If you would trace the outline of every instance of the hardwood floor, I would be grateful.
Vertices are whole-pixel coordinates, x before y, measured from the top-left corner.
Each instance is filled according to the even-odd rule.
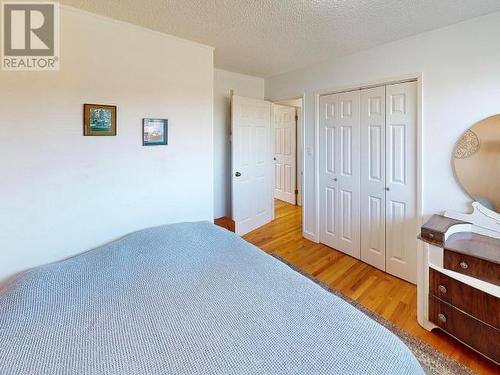
[[[418,325],[416,318],[416,286],[399,279],[324,245],[314,243],[302,237],[302,215],[301,208],[276,200],[276,219],[271,223],[244,236],[245,239],[271,254],[277,255],[338,290],[415,336],[419,337],[440,351],[464,364],[480,374],[500,374],[500,367],[489,361],[460,343],[438,331],[428,332]]]

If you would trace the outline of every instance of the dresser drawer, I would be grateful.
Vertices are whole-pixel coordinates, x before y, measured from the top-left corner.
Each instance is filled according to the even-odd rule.
[[[423,240],[434,243],[438,244],[442,244],[444,241],[444,233],[442,232],[437,231],[433,229],[427,228],[422,227],[420,235]]]
[[[488,282],[492,283],[496,285],[500,285],[500,264],[495,263],[475,257],[452,251],[445,249],[444,252],[444,268]]]
[[[434,296],[429,296],[429,320],[445,331],[494,361],[500,364],[500,330],[480,321],[473,317],[463,312]]]
[[[429,292],[440,299],[473,316],[480,320],[500,329],[500,299],[494,296],[479,290],[430,268],[429,271]]]
[[[459,224],[469,224],[462,221],[448,218],[441,215],[433,215],[421,228],[420,236],[422,240],[438,245],[444,244],[445,237],[445,233],[452,227]]]

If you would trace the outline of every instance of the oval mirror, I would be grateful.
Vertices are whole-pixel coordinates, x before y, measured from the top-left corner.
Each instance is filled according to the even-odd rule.
[[[500,114],[482,120],[464,133],[456,145],[454,152],[454,165],[455,173],[460,183],[473,200],[478,202],[487,208],[496,212],[500,213]]]

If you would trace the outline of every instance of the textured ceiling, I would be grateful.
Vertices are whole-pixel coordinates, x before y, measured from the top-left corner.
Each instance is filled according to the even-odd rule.
[[[500,0],[260,0],[97,0],[60,0],[62,3],[180,37],[215,47],[215,63],[216,67],[238,72],[267,77],[354,52],[475,17],[500,10]]]

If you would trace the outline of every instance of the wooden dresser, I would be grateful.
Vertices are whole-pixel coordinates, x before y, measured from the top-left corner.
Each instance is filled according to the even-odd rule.
[[[472,223],[435,214],[421,229],[420,239],[424,242],[423,251],[419,256],[418,295],[418,320],[423,327],[429,330],[439,328],[496,363],[500,364],[500,238],[487,235],[495,233],[483,228],[478,228]]]

